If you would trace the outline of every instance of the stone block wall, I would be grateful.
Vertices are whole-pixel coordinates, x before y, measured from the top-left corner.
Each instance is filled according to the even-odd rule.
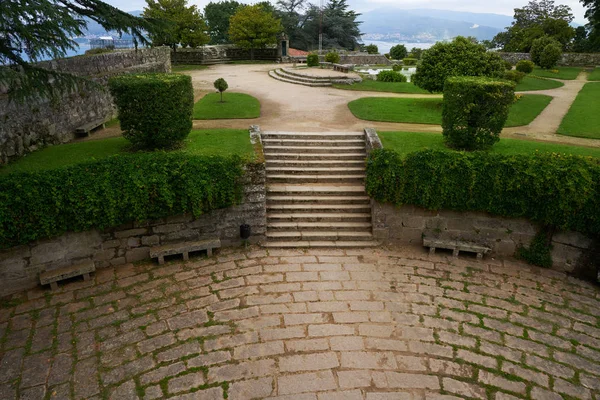
[[[251,60],[250,50],[241,49],[232,45],[216,45],[214,46],[205,46],[198,48],[189,48],[181,49],[171,52],[171,62],[175,65],[190,65],[207,64],[205,65],[224,63],[232,61]],[[272,48],[258,49],[254,49],[254,59],[264,61],[278,61],[279,57],[277,47]]]
[[[464,240],[488,246],[492,249],[491,257],[512,257],[520,244],[527,247],[539,229],[538,225],[526,219],[504,218],[480,212],[457,212],[445,210],[433,211],[409,205],[398,207],[388,204],[373,202],[372,212],[374,237],[384,242],[412,244],[422,244],[423,237]],[[578,232],[559,232],[554,235],[552,256],[554,263],[554,268],[565,271],[572,271],[583,251],[591,246],[592,240]]]
[[[600,66],[600,53],[564,53],[561,59],[558,63],[559,66],[578,66],[582,67],[589,66]],[[521,53],[499,52],[497,53],[505,60],[515,64],[521,60],[531,60],[530,53]]]
[[[97,120],[109,120],[115,116],[115,109],[112,98],[106,88],[107,81],[112,76],[124,73],[139,72],[170,72],[170,50],[166,48],[156,48],[152,49],[127,50],[91,56],[81,56],[39,63],[42,68],[71,73],[78,76],[90,78],[100,85],[83,85],[73,92],[65,94],[59,99],[38,99],[20,103],[9,100],[5,93],[0,93],[0,165],[6,163],[27,153],[49,145],[69,142],[75,138],[74,130],[78,127]]]
[[[240,225],[246,223],[251,226],[252,235],[249,241],[253,243],[263,240],[266,230],[266,216],[265,169],[264,164],[249,164],[246,169],[244,188],[244,198],[241,204],[224,209],[214,210],[196,218],[191,215],[182,215],[141,223],[131,223],[118,227],[101,231],[71,232],[56,238],[38,241],[22,246],[0,251],[0,297],[37,286],[40,272],[74,264],[87,260],[93,260],[97,269],[148,259],[151,247],[170,243],[219,237],[223,246],[240,244]]]

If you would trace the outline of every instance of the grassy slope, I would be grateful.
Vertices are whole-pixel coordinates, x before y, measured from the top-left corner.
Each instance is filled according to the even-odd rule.
[[[565,83],[554,80],[546,79],[534,76],[525,76],[521,82],[516,86],[516,91],[525,91],[546,90],[558,88],[564,86]]]
[[[558,79],[567,80],[572,80],[576,79],[579,74],[583,69],[579,67],[557,67],[551,70],[544,70],[539,67],[535,67],[535,68],[531,75],[542,77]],[[557,73],[551,71],[558,70]]]
[[[442,119],[442,99],[415,99],[393,98],[362,98],[349,103],[348,105],[352,113],[358,118],[363,120],[389,122],[430,124],[441,125]],[[552,97],[543,95],[525,95],[517,103],[512,106],[506,125],[506,127],[528,125],[549,103]]]
[[[122,137],[112,138],[73,143],[48,147],[30,154],[0,169],[0,175],[15,172],[29,172],[56,168],[92,160],[99,159],[126,152],[128,141]],[[193,130],[185,141],[183,151],[199,155],[228,155],[237,154],[250,159],[253,154],[253,148],[249,140],[248,130],[219,129],[221,130]]]
[[[591,81],[600,81],[600,67],[596,67],[588,76],[588,80]]]
[[[428,94],[429,92],[422,89],[411,83],[406,82],[404,83],[380,82],[372,80],[364,80],[363,82],[350,85],[345,85],[337,84],[333,85],[335,88],[340,89],[358,91],[390,92],[393,93],[409,93]]]
[[[493,146],[490,152],[496,154],[529,154],[537,152],[535,151],[550,153],[560,153],[600,158],[600,148],[591,148],[540,142],[502,138],[498,143]],[[392,149],[403,155],[426,148],[440,150],[449,150],[444,144],[443,136],[439,134],[427,133],[401,132],[378,132],[383,144],[384,148]]]
[[[220,93],[210,93],[206,95],[194,105],[193,118],[201,120],[222,119],[237,119],[258,118],[260,115],[260,102],[255,98],[246,94],[223,92],[223,103],[220,102]]]
[[[596,139],[600,139],[600,115],[599,111],[600,99],[600,82],[586,83],[583,88],[579,93],[562,122],[557,132],[564,135],[588,138]]]

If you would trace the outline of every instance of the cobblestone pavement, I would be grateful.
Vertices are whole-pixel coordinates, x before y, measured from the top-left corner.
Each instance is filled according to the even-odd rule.
[[[0,398],[115,399],[236,399],[267,398],[308,400],[459,399],[600,399],[600,289],[553,271],[537,269],[505,261],[450,260],[411,251],[374,250],[282,251],[252,248],[245,250],[225,250],[210,259],[200,258],[160,266],[150,263],[97,271],[92,282],[76,281],[62,285],[58,292],[37,290],[3,301],[0,311]]]

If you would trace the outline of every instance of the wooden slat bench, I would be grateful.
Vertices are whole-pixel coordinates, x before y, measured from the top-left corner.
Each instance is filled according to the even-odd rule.
[[[75,133],[80,137],[90,136],[89,135],[89,133],[97,128],[102,127],[104,130],[105,126],[105,120],[103,119],[98,119],[100,120],[93,121],[84,125],[80,127],[76,128]]]
[[[151,258],[157,258],[160,265],[164,264],[164,257],[167,256],[181,254],[183,255],[183,260],[185,261],[189,260],[189,253],[199,251],[206,250],[209,257],[212,256],[212,249],[221,247],[221,243],[220,239],[207,239],[209,240],[193,241],[166,245],[154,247],[150,250],[150,254]]]
[[[423,245],[430,248],[430,254],[434,254],[436,249],[437,248],[453,250],[453,256],[458,257],[460,251],[472,252],[477,254],[477,259],[482,259],[485,254],[489,253],[492,250],[488,247],[468,242],[455,240],[431,239],[425,238],[423,240]]]
[[[57,282],[59,281],[78,276],[82,276],[85,281],[90,280],[90,273],[95,271],[95,267],[94,262],[90,260],[83,263],[42,272],[40,275],[40,283],[43,285],[50,284],[52,290],[57,290],[58,288]]]

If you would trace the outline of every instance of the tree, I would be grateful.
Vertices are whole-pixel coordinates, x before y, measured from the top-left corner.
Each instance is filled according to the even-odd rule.
[[[295,47],[302,47],[301,43],[304,41],[304,35],[303,30],[306,20],[306,16],[304,12],[306,9],[307,0],[278,0],[276,4],[277,9],[276,12],[276,16],[281,19],[283,30],[288,36],[290,43],[293,43]]]
[[[207,22],[212,44],[220,44],[231,43],[228,34],[231,15],[232,17],[242,5],[236,1],[230,0],[216,3],[210,2],[204,9],[204,15]]]
[[[476,76],[501,77],[505,70],[504,62],[500,56],[492,52],[487,52],[483,45],[475,44],[466,38],[459,36],[449,43],[438,42],[424,53],[412,80],[416,85],[431,92],[442,92],[447,78],[457,76]]]
[[[229,36],[234,43],[242,48],[249,49],[251,54],[251,60],[254,60],[254,49],[264,48],[268,45],[276,44],[277,40],[277,36],[282,30],[281,24],[280,20],[275,18],[272,13],[266,11],[261,4],[250,6],[242,6],[230,20]]]
[[[378,46],[374,44],[370,44],[364,47],[365,51],[369,54],[377,54],[379,53]]]
[[[165,23],[162,29],[157,30],[149,35],[154,46],[160,46],[165,45],[176,49],[179,44],[184,47],[197,47],[208,43],[210,39],[206,32],[208,28],[201,14],[195,5],[187,7],[187,0],[146,0],[147,6],[144,10],[143,15],[148,18],[164,21]]]
[[[546,46],[541,54],[539,61],[539,65],[544,69],[549,69],[554,68],[562,56],[562,50],[561,46],[555,43],[553,44],[551,43]]]
[[[395,60],[401,60],[407,57],[408,52],[405,46],[401,44],[393,46],[390,50],[390,57]]]
[[[76,49],[78,45],[72,38],[82,35],[87,25],[85,17],[100,24],[106,30],[130,34],[133,38],[135,45],[147,43],[143,32],[155,29],[152,21],[136,17],[98,0],[21,0],[19,1],[0,1],[0,87],[6,87],[11,98],[21,99],[35,95],[48,96],[67,92],[84,80],[69,74],[48,70],[32,64],[45,58],[61,58],[67,56],[67,51]]]
[[[590,22],[591,27],[596,31],[600,32],[600,0],[579,0],[587,9],[585,15],[585,16]]]
[[[559,42],[548,36],[545,36],[535,40],[532,45],[530,52],[531,60],[537,65],[541,65],[540,62],[542,54],[548,45],[555,45],[560,47]]]
[[[227,90],[228,88],[228,83],[222,78],[217,78],[219,79],[215,80],[213,84],[216,90],[217,89],[219,91],[221,99],[220,100],[221,103],[223,103],[223,92]]]
[[[408,57],[417,59],[421,59],[422,56],[425,51],[423,49],[419,48],[412,48],[408,56]]]

